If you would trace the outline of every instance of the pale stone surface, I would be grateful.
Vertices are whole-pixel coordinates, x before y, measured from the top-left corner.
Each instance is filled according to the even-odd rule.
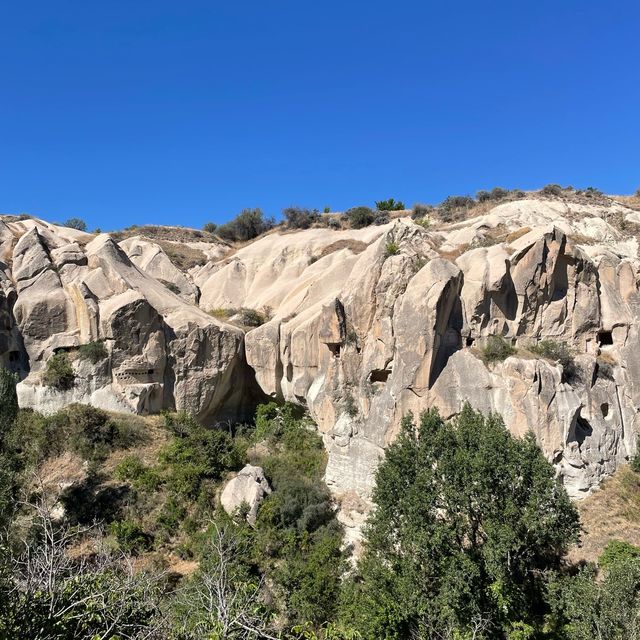
[[[266,479],[262,468],[248,464],[225,485],[220,498],[222,506],[229,515],[233,515],[246,503],[248,510],[246,517],[250,525],[255,524],[259,506],[267,495],[271,493],[271,487]]]
[[[508,429],[520,437],[531,429],[572,497],[584,496],[636,452],[636,437],[640,432],[639,261],[637,238],[639,214],[615,202],[605,206],[529,198],[496,206],[484,215],[427,230],[405,218],[360,230],[311,229],[297,232],[275,231],[234,251],[211,249],[209,263],[182,273],[155,243],[134,237],[117,246],[106,234],[96,237],[34,220],[0,220],[0,360],[30,374],[19,385],[21,403],[50,411],[72,400],[149,413],[167,407],[185,408],[207,421],[219,416],[225,406],[247,404],[246,385],[253,381],[266,396],[305,405],[316,422],[329,454],[325,480],[341,506],[340,516],[353,541],[365,516],[377,466],[405,414],[437,406],[445,417],[455,416],[467,401],[479,410],[500,412]],[[75,359],[77,386],[64,394],[45,389],[38,383],[46,360],[58,349],[68,350],[94,339],[103,339],[110,357],[95,365]],[[245,307],[260,310],[271,318],[264,326],[244,331],[212,318],[206,311]],[[544,339],[564,343],[575,353],[574,371],[534,355],[528,348]],[[491,335],[502,335],[516,347],[516,353],[501,363],[485,365],[480,351]]]

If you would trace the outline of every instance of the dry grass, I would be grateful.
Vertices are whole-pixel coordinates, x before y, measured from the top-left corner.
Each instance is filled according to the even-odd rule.
[[[603,551],[608,542],[615,539],[624,541],[640,547],[640,474],[634,472],[627,466],[623,466],[594,493],[577,504],[583,528],[581,544],[572,548],[569,553],[569,559],[575,563],[582,560],[595,561]]]
[[[320,259],[337,251],[344,249],[349,249],[355,254],[359,254],[366,250],[369,245],[366,243],[361,241],[349,239],[341,239],[326,246],[318,255],[316,259]]]
[[[531,227],[523,227],[519,229],[510,233],[506,237],[506,242],[511,243],[522,237],[531,231]]]
[[[110,235],[117,241],[136,236],[142,236],[154,241],[163,240],[174,242],[222,242],[213,234],[195,229],[175,226],[144,225],[142,226],[133,225],[120,231],[110,232]]]

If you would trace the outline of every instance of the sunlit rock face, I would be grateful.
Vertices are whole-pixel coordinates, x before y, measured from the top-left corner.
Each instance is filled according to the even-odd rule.
[[[501,413],[509,430],[520,436],[532,430],[572,497],[584,496],[635,452],[640,398],[638,251],[639,214],[614,202],[597,206],[531,198],[499,205],[482,215],[453,224],[420,226],[407,217],[359,230],[337,231],[322,228],[293,232],[273,232],[235,251],[212,243],[205,263],[186,270],[178,268],[153,240],[133,237],[118,244],[106,234],[95,236],[33,220],[0,222],[0,357],[5,365],[23,372],[19,393],[21,403],[48,411],[73,401],[142,413],[183,407],[208,423],[252,403],[258,391],[266,397],[294,402],[308,408],[322,433],[328,454],[326,481],[341,505],[341,516],[354,536],[364,519],[379,460],[398,432],[402,416],[436,406],[445,418],[456,415],[467,402],[481,411]],[[68,392],[58,392],[40,384],[46,361],[60,349],[71,354],[77,384]],[[244,308],[258,310],[268,319],[261,327],[241,329],[216,319],[220,310]],[[574,354],[571,368],[530,351],[544,339],[566,344]],[[502,335],[516,350],[502,362],[486,365],[481,354],[488,338]],[[77,346],[103,339],[109,356],[95,364],[77,356]]]

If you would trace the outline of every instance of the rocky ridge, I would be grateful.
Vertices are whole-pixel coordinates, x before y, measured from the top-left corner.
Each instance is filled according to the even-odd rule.
[[[452,224],[425,227],[405,218],[360,230],[336,231],[325,229],[271,233],[235,251],[211,242],[206,263],[179,270],[159,244],[140,236],[116,242],[105,233],[96,237],[36,220],[0,221],[1,296],[0,356],[5,364],[21,372],[20,403],[47,411],[73,401],[141,413],[183,407],[209,423],[248,404],[255,384],[265,396],[306,405],[322,433],[328,454],[326,481],[341,505],[341,517],[354,534],[365,515],[375,470],[384,448],[396,436],[402,415],[436,405],[446,417],[456,414],[466,401],[479,410],[500,412],[510,430],[520,435],[532,430],[572,496],[586,495],[635,452],[640,406],[640,357],[637,340],[640,213],[617,202],[589,204],[527,198],[499,205],[482,215]],[[41,375],[49,356],[63,349],[72,355],[79,345],[103,339],[109,356],[96,364],[75,357],[76,386],[62,393],[42,386]],[[220,309],[258,308],[270,319],[260,327],[242,330],[215,317]],[[574,355],[571,370],[530,350],[544,339],[569,345]],[[492,335],[502,335],[516,350],[503,361],[486,365],[481,349]]]

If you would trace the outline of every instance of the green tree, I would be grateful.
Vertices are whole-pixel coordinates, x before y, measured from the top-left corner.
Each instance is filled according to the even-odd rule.
[[[511,436],[498,416],[485,417],[466,406],[458,418],[445,423],[434,409],[422,415],[417,429],[411,416],[404,419],[399,438],[388,449],[376,477],[373,499],[376,508],[366,527],[364,551],[356,577],[345,593],[343,614],[365,637],[395,639],[412,637],[431,638],[447,632],[462,639],[474,629],[485,629],[474,637],[503,637],[513,623],[524,629],[539,622],[544,612],[544,572],[557,566],[569,543],[577,540],[579,525],[577,512],[554,477],[553,467],[546,461],[531,434],[520,440]]]
[[[637,554],[638,548],[633,548],[635,552],[611,553],[605,562],[600,557],[599,564],[604,566],[600,577],[592,564],[582,568],[575,576],[558,577],[550,583],[548,601],[552,604],[553,611],[549,626],[555,633],[554,637],[564,640],[638,640],[640,636],[640,559]]]
[[[16,375],[4,368],[0,366],[0,439],[2,439],[12,425],[18,414],[18,404],[16,390]]]
[[[67,220],[63,223],[63,226],[74,229],[82,231],[87,231],[87,226],[84,220],[79,218],[75,217]]]

